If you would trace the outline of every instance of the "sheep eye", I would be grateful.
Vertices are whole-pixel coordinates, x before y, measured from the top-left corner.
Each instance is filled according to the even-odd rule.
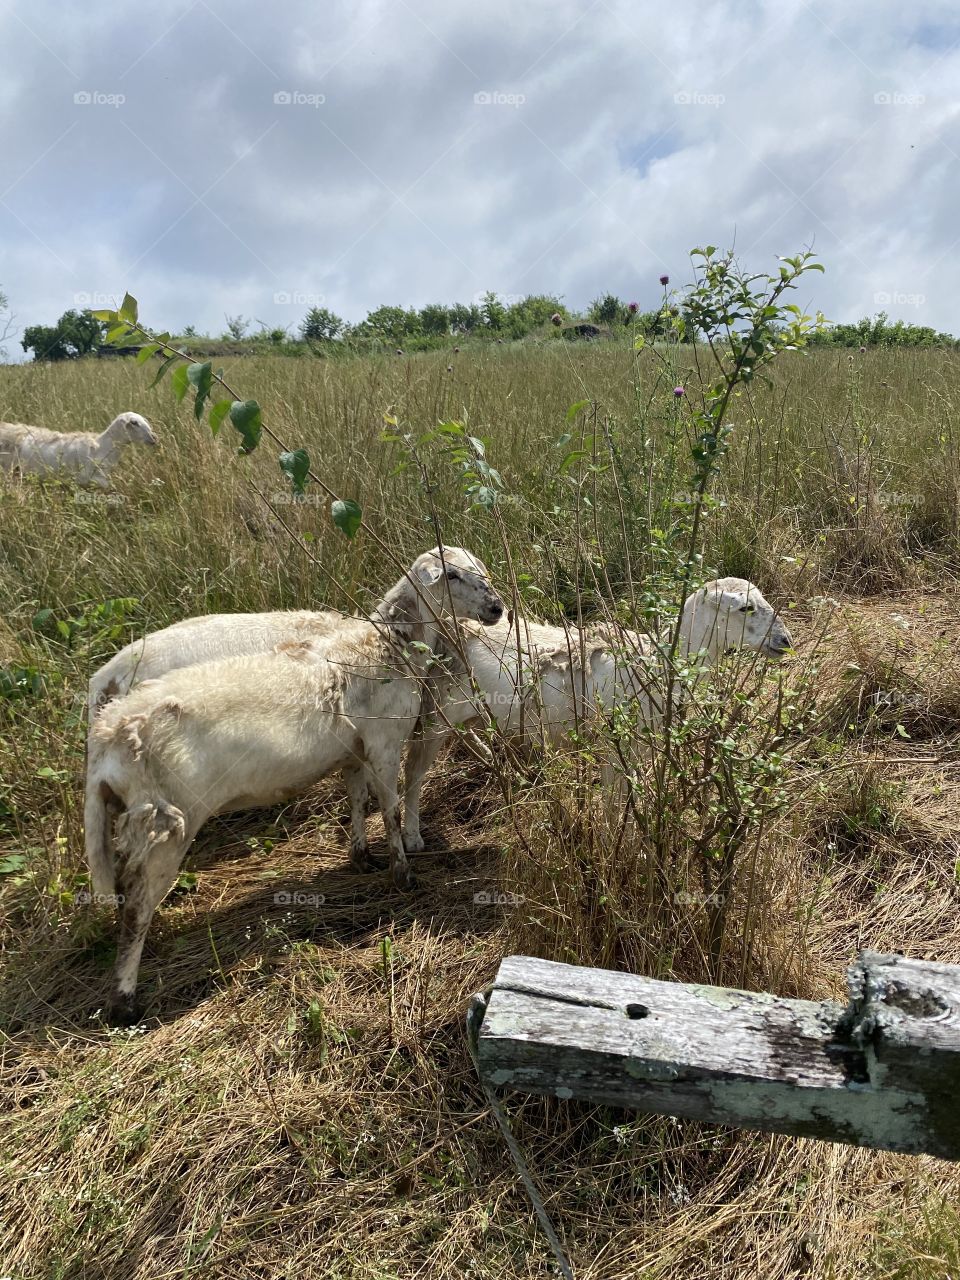
[[[461,580],[462,576],[458,570],[452,568],[448,570],[448,578],[452,581],[457,581]]]
[[[740,607],[739,612],[749,614],[755,613],[755,608],[752,606],[745,605]]]

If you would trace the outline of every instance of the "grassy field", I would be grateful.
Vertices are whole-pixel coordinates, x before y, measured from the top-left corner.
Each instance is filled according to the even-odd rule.
[[[429,778],[416,894],[349,871],[340,792],[334,780],[281,810],[226,817],[204,828],[179,889],[156,914],[142,968],[143,1024],[117,1032],[99,1021],[112,959],[113,922],[82,902],[83,703],[87,674],[133,635],[195,613],[287,607],[366,608],[436,534],[476,551],[537,617],[611,614],[642,622],[670,579],[684,533],[689,467],[685,411],[700,382],[693,351],[664,367],[656,352],[521,343],[399,358],[233,361],[226,375],[288,445],[303,445],[330,487],[361,502],[370,529],[348,543],[319,501],[292,506],[272,448],[238,458],[227,426],[217,440],[142,369],[119,361],[0,368],[0,419],[98,431],[123,408],[147,415],[163,447],[125,454],[112,495],[79,494],[63,484],[0,483],[0,890],[3,972],[0,988],[0,1271],[19,1280],[516,1278],[556,1273],[473,1074],[461,1025],[466,1002],[511,951],[818,997],[841,993],[843,968],[861,946],[957,962],[960,786],[960,356],[945,351],[783,354],[765,385],[734,401],[732,444],[705,529],[701,575],[747,575],[784,611],[798,654],[781,672],[733,671],[718,688],[744,688],[741,764],[771,746],[769,709],[777,697],[794,707],[760,817],[728,870],[729,905],[720,937],[700,899],[712,873],[691,771],[648,795],[662,816],[654,831],[615,831],[600,812],[585,751],[553,756],[541,768],[498,781],[454,750]],[[581,1280],[663,1277],[945,1280],[960,1275],[960,1179],[948,1164],[517,1097],[507,1101],[517,1134]],[[466,505],[456,470],[435,441],[410,454],[383,438],[385,412],[414,434],[455,418],[483,439],[506,488],[495,514]],[[513,894],[507,906],[475,902],[483,890]],[[597,404],[567,424],[568,405]],[[278,892],[318,899],[278,904]]]

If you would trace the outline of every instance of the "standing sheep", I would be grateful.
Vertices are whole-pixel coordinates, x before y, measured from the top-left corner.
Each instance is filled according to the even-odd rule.
[[[424,687],[433,675],[434,651],[442,646],[439,618],[448,613],[492,625],[504,610],[482,564],[464,550],[450,549],[425,553],[379,603],[370,620],[346,620],[328,639],[284,642],[276,652],[185,667],[145,683],[103,709],[91,728],[85,820],[88,863],[95,894],[121,899],[121,927],[111,1011],[117,1019],[133,1017],[136,980],[144,939],[155,909],[174,884],[183,859],[201,825],[214,814],[272,805],[299,793],[331,772],[343,771],[351,798],[351,860],[359,867],[368,867],[364,814],[367,780],[373,785],[383,816],[394,882],[403,889],[413,884],[400,833],[398,779],[402,750],[418,719]]]
[[[216,614],[186,619],[132,641],[101,666],[88,681],[88,722],[93,723],[102,708],[112,700],[129,692],[134,685],[155,679],[177,669],[230,657],[238,657],[270,652],[282,641],[323,640],[334,634],[345,621],[344,615],[336,611],[292,610],[256,613]]]
[[[616,636],[602,626],[578,630],[520,621],[520,649],[514,624],[504,621],[481,634],[468,623],[463,629],[468,676],[451,688],[428,724],[426,714],[409,745],[405,775],[404,846],[410,853],[424,849],[419,820],[419,803],[423,778],[455,726],[482,723],[492,717],[505,733],[534,741],[542,734],[556,742],[602,707],[638,702],[648,723],[655,724],[661,715],[654,686],[656,668],[650,661],[657,647],[653,638],[626,631]],[[789,631],[755,585],[744,579],[729,577],[709,582],[686,598],[680,630],[678,658],[683,661],[698,655],[714,666],[722,653],[743,647],[777,660],[793,646]]]
[[[134,443],[156,446],[158,441],[148,421],[136,412],[124,412],[117,416],[102,433],[76,432],[65,433],[22,424],[0,422],[0,469],[45,475],[68,477],[83,487],[109,488],[108,474],[117,463],[124,448]]]

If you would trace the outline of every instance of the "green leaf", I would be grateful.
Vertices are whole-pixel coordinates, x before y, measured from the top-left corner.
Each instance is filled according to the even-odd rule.
[[[580,412],[591,404],[591,400],[582,400],[571,405],[568,409],[565,416],[565,421],[568,423],[572,422]]]
[[[189,388],[188,367],[185,365],[179,365],[173,372],[171,379],[171,384],[178,402],[182,402],[186,393]]]
[[[362,517],[361,507],[354,500],[335,500],[331,507],[331,514],[334,525],[344,533],[348,538],[352,539],[360,528]]]
[[[200,363],[193,363],[187,367],[187,376],[191,384],[198,388],[205,386],[209,389],[212,379],[212,363],[209,361]]]
[[[40,631],[54,620],[54,613],[52,608],[43,608],[35,614],[32,620],[31,624],[33,631]]]
[[[109,330],[105,335],[104,342],[111,345],[116,345],[123,339],[129,336],[130,331],[128,323],[124,322]]]
[[[104,323],[112,324],[116,324],[118,320],[118,313],[113,310],[97,310],[89,312],[92,318]]]
[[[136,364],[143,364],[158,351],[162,349],[160,343],[153,343],[141,348],[136,357]]]
[[[127,293],[125,293],[123,301],[118,311],[119,318],[133,325],[137,324],[138,314],[138,305],[137,300]]]
[[[209,412],[208,419],[213,436],[216,437],[224,420],[231,408],[232,402],[230,399],[226,398],[218,401],[212,406]]]
[[[0,874],[8,874],[20,870],[25,865],[26,857],[24,854],[13,853],[0,858]]]
[[[243,437],[243,443],[240,452],[246,454],[252,452],[259,444],[262,432],[262,418],[260,406],[255,399],[245,401],[235,401],[230,405],[229,416],[232,424]]]
[[[200,363],[194,363],[187,367],[187,377],[189,381],[196,389],[194,410],[197,421],[201,419],[205,402],[209,395],[212,387],[212,363],[208,361]]]
[[[568,453],[561,462],[558,468],[559,473],[565,472],[575,461],[589,456],[589,451],[581,449],[575,449]]]
[[[281,453],[278,458],[280,469],[290,478],[295,494],[303,495],[310,465],[309,455],[306,450],[300,448],[293,451]]]
[[[180,357],[177,353],[166,358],[161,365],[150,385],[151,389],[156,386],[170,369],[174,365],[179,361]]]

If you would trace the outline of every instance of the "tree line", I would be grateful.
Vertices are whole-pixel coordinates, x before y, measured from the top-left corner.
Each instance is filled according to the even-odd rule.
[[[403,352],[437,349],[472,339],[517,340],[533,335],[564,337],[605,337],[624,331],[651,341],[677,334],[676,317],[686,318],[683,298],[674,301],[666,295],[657,310],[641,310],[637,302],[627,302],[612,294],[599,296],[581,313],[571,312],[557,295],[532,294],[511,301],[489,291],[473,303],[432,303],[419,308],[383,304],[372,310],[361,321],[351,324],[325,306],[311,306],[295,329],[269,326],[240,316],[225,316],[225,327],[220,335],[201,334],[190,324],[176,338],[198,354],[225,354],[230,350],[275,351],[290,354],[332,354],[338,350],[361,352],[394,348]],[[852,347],[957,347],[958,339],[930,327],[891,320],[883,312],[855,323],[827,325],[809,338],[810,345]],[[23,332],[20,345],[37,360],[60,361],[97,353],[102,346],[106,329],[89,311],[72,309],[64,312],[54,325],[29,325]],[[696,327],[689,323],[679,327],[685,341],[696,340]]]

